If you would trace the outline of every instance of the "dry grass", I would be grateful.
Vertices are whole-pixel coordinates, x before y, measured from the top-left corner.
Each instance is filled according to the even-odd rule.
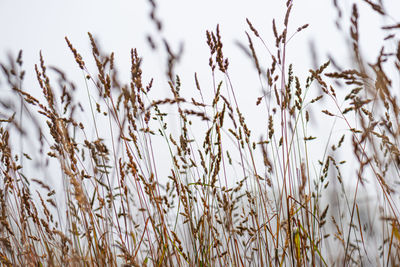
[[[266,125],[263,136],[257,138],[248,126],[229,75],[229,62],[223,51],[222,35],[219,27],[205,34],[210,51],[209,65],[214,85],[214,96],[207,100],[197,74],[194,81],[198,95],[190,99],[181,96],[182,85],[173,68],[181,54],[173,52],[164,38],[165,50],[168,60],[167,73],[170,98],[158,99],[153,97],[153,80],[143,81],[141,59],[136,49],[131,50],[131,80],[125,84],[118,81],[113,54],[102,53],[89,32],[96,70],[88,69],[86,61],[66,37],[66,42],[85,78],[89,105],[83,106],[74,93],[78,90],[63,71],[46,65],[43,56],[35,69],[42,95],[35,96],[23,88],[24,73],[21,53],[7,64],[1,64],[3,75],[15,100],[1,99],[2,111],[0,134],[1,167],[0,216],[0,260],[3,266],[320,266],[400,265],[400,236],[398,186],[400,157],[399,144],[399,110],[394,79],[400,72],[400,42],[396,39],[400,26],[395,24],[382,28],[388,35],[382,42],[382,50],[375,62],[366,62],[359,49],[358,10],[354,4],[350,27],[351,49],[355,64],[349,68],[339,69],[333,60],[310,72],[304,85],[286,61],[286,46],[293,36],[309,25],[300,26],[293,34],[289,26],[292,2],[288,0],[286,14],[281,23],[272,22],[276,47],[268,47],[261,34],[248,19],[248,54],[253,61],[264,93],[256,101]],[[331,119],[344,124],[347,130],[337,135],[334,123],[328,139],[312,135],[312,121]],[[253,42],[260,42],[271,55],[270,66],[258,58]],[[320,139],[325,140],[323,159],[314,159],[312,144]],[[151,18],[162,36],[162,25],[156,14],[156,4],[152,1]],[[388,16],[382,6],[365,0],[375,13]],[[18,144],[29,145],[32,149],[17,151]],[[168,165],[168,173],[160,172],[160,165]],[[312,95],[310,88],[320,88],[320,94]],[[334,108],[325,109],[319,103],[324,101]],[[170,121],[176,121],[178,130],[169,126]],[[62,184],[62,188],[52,188],[49,184]],[[163,157],[161,151],[166,151],[170,158]],[[83,120],[88,113],[92,120]],[[177,115],[166,111],[174,109]]]

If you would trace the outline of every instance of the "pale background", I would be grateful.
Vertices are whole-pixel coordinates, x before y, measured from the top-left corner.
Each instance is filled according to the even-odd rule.
[[[23,50],[24,67],[27,71],[24,88],[34,95],[40,95],[41,90],[37,84],[33,66],[39,62],[39,51],[42,51],[46,64],[56,66],[65,71],[70,79],[85,93],[83,76],[63,38],[67,36],[89,65],[92,64],[90,44],[86,32],[91,32],[99,42],[101,48],[106,52],[115,51],[116,63],[122,82],[128,82],[130,67],[130,49],[135,47],[143,58],[144,78],[156,77],[155,90],[160,94],[159,98],[170,96],[165,77],[165,53],[155,53],[150,50],[146,38],[148,34],[158,36],[153,23],[149,20],[150,4],[144,0],[126,1],[72,0],[68,1],[40,0],[36,1],[0,0],[0,61],[7,61],[7,53],[16,56],[19,50]],[[206,44],[205,30],[215,30],[215,25],[220,24],[225,56],[230,59],[230,75],[240,98],[239,103],[243,109],[251,129],[257,129],[260,118],[255,107],[256,98],[261,95],[258,77],[251,61],[236,45],[237,41],[247,45],[246,31],[250,32],[246,22],[246,17],[250,20],[267,43],[270,49],[274,48],[274,40],[272,32],[272,19],[275,18],[278,26],[282,25],[285,12],[285,1],[271,0],[260,1],[206,0],[201,1],[165,0],[159,1],[156,15],[163,23],[164,29],[162,34],[177,52],[180,43],[184,43],[184,55],[175,72],[182,77],[184,93],[190,95],[194,87],[193,74],[197,72],[204,89],[212,95],[210,71],[208,67],[209,50]],[[342,32],[338,31],[335,23],[337,13],[331,0],[295,0],[290,21],[291,33],[306,23],[311,24],[306,30],[295,36],[288,45],[288,62],[294,64],[294,73],[304,79],[308,70],[327,61],[328,54],[332,54],[339,64],[348,68],[352,66],[343,32],[348,36],[349,27],[348,23],[353,1],[337,0],[343,12]],[[396,21],[382,21],[380,17],[371,14],[370,7],[358,0],[360,9],[360,26],[362,50],[363,54],[372,61],[378,53],[382,38],[379,28],[386,24],[392,24]],[[262,66],[266,67],[271,63],[269,55],[257,40],[253,38]],[[393,18],[400,19],[400,0],[386,1],[386,6]],[[313,123],[316,130],[332,129],[331,122],[319,121]],[[7,96],[10,92],[8,88],[4,88],[4,81],[0,80],[0,96]],[[310,49],[312,42],[316,50],[316,61],[312,60]],[[335,134],[346,129],[338,127]],[[155,39],[161,47],[159,39]],[[317,149],[315,153],[322,152]]]

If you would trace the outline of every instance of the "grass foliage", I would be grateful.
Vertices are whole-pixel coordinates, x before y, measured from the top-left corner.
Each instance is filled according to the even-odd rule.
[[[61,69],[47,66],[41,53],[35,71],[41,94],[35,94],[24,86],[22,50],[17,58],[1,64],[3,80],[11,97],[1,99],[0,149],[1,188],[0,193],[0,260],[3,266],[325,266],[394,266],[400,264],[399,184],[400,134],[397,78],[400,73],[400,44],[398,40],[399,24],[385,25],[381,30],[386,34],[375,62],[368,62],[361,54],[358,5],[353,4],[351,18],[342,18],[340,7],[336,5],[340,20],[349,20],[349,46],[354,65],[343,68],[341,59],[333,59],[318,67],[300,74],[308,76],[303,83],[293,72],[293,68],[286,58],[288,41],[309,26],[289,27],[293,2],[288,0],[285,17],[272,21],[273,35],[266,40],[248,19],[248,47],[242,47],[254,64],[262,94],[254,100],[259,112],[248,116],[239,104],[243,93],[236,90],[229,73],[229,61],[224,53],[221,28],[206,32],[206,43],[210,51],[209,64],[212,86],[205,85],[194,74],[193,97],[184,97],[183,90],[193,84],[183,84],[174,69],[181,54],[173,52],[167,40],[163,48],[168,62],[166,72],[170,97],[159,99],[154,92],[153,79],[145,80],[142,75],[142,59],[136,48],[131,51],[131,79],[126,84],[118,80],[113,53],[102,52],[91,34],[92,59],[85,59],[66,37],[66,43],[84,77],[87,99],[81,99],[82,86],[75,86]],[[360,2],[385,19],[388,15],[380,2],[364,0]],[[318,135],[313,126],[322,122],[333,124],[327,135]],[[156,15],[157,4],[152,1],[151,19],[162,36],[162,24]],[[262,134],[257,136],[246,121],[259,120]],[[257,55],[259,43],[271,57],[261,60]],[[316,158],[315,150],[322,151],[320,158]],[[94,68],[87,67],[90,60],[95,63]]]

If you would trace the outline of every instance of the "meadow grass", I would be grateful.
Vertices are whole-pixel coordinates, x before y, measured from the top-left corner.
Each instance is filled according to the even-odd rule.
[[[399,110],[394,77],[400,73],[400,44],[396,35],[400,27],[397,23],[381,28],[387,34],[376,62],[366,62],[360,50],[357,4],[353,6],[350,22],[350,49],[355,63],[348,68],[337,67],[338,59],[333,59],[313,70],[309,70],[304,85],[293,72],[293,67],[286,59],[287,45],[293,36],[306,29],[309,25],[299,26],[294,31],[288,26],[293,3],[289,0],[285,16],[280,23],[272,22],[275,47],[269,47],[256,27],[248,19],[248,47],[244,47],[257,72],[262,93],[254,102],[260,108],[258,114],[246,115],[239,103],[240,94],[236,90],[229,73],[229,62],[223,51],[222,34],[219,27],[206,32],[206,43],[210,49],[209,66],[213,84],[213,96],[208,98],[200,79],[194,74],[196,97],[182,97],[183,84],[174,69],[180,54],[173,52],[164,38],[168,64],[166,70],[170,97],[159,100],[153,92],[153,80],[143,80],[142,59],[136,49],[131,50],[131,80],[126,84],[118,80],[113,53],[102,53],[92,35],[88,35],[96,68],[92,69],[66,36],[66,43],[84,77],[88,104],[83,106],[75,93],[79,90],[61,69],[46,66],[43,55],[34,70],[43,95],[34,95],[23,87],[24,72],[21,52],[16,58],[1,64],[3,76],[14,100],[1,99],[2,113],[0,132],[1,169],[0,212],[0,260],[3,266],[361,266],[394,266],[400,264],[399,252],[400,238],[398,199],[400,153],[399,148]],[[262,136],[256,136],[246,122],[254,117],[265,122]],[[319,121],[333,122],[327,138],[314,131],[312,125]],[[258,58],[254,42],[260,42],[271,56],[268,67]],[[162,35],[162,25],[155,12],[157,5],[152,1],[151,18]],[[375,12],[384,17],[388,15],[381,5],[363,0]],[[322,152],[322,158],[315,158],[315,148]],[[346,130],[336,131],[340,122]],[[61,184],[61,188],[53,188],[48,184]],[[325,144],[313,146],[320,138]],[[178,127],[170,126],[172,120]]]

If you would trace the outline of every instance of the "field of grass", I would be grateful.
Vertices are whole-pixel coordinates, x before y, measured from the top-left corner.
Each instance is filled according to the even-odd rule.
[[[400,61],[399,23],[386,12],[381,1],[359,1],[385,20],[394,22],[380,28],[385,36],[377,58],[370,62],[362,55],[359,27],[360,8],[354,3],[350,18],[343,17],[337,5],[338,20],[348,21],[349,28],[342,31],[347,36],[353,64],[347,67],[341,58],[327,58],[322,66],[296,74],[292,62],[287,61],[287,45],[293,37],[307,30],[308,25],[290,25],[291,11],[297,6],[288,0],[285,17],[272,20],[273,36],[265,36],[247,19],[248,45],[242,48],[252,61],[262,94],[252,102],[257,106],[258,114],[246,114],[239,100],[245,92],[237,90],[231,78],[228,56],[224,54],[223,33],[219,26],[206,32],[205,45],[209,47],[209,68],[213,86],[209,89],[195,73],[192,84],[184,84],[175,67],[180,54],[173,52],[166,40],[164,46],[168,64],[165,70],[169,97],[157,98],[157,78],[144,79],[140,49],[131,49],[131,81],[123,82],[118,79],[113,53],[102,52],[90,32],[88,38],[92,48],[92,57],[82,55],[66,36],[66,44],[82,73],[84,82],[68,80],[67,75],[61,68],[48,66],[42,54],[35,70],[41,94],[34,94],[23,82],[25,73],[22,53],[1,65],[1,88],[9,91],[9,97],[0,98],[0,261],[3,266],[398,266],[400,262],[400,204],[399,200],[400,172],[400,112],[398,104]],[[156,15],[156,2],[152,3],[151,21],[162,31],[161,22]],[[325,134],[313,130],[322,122],[330,127]],[[258,56],[260,44],[270,56],[268,60]],[[248,118],[259,120],[259,129],[251,129]],[[186,98],[184,90],[193,85],[196,94]]]

